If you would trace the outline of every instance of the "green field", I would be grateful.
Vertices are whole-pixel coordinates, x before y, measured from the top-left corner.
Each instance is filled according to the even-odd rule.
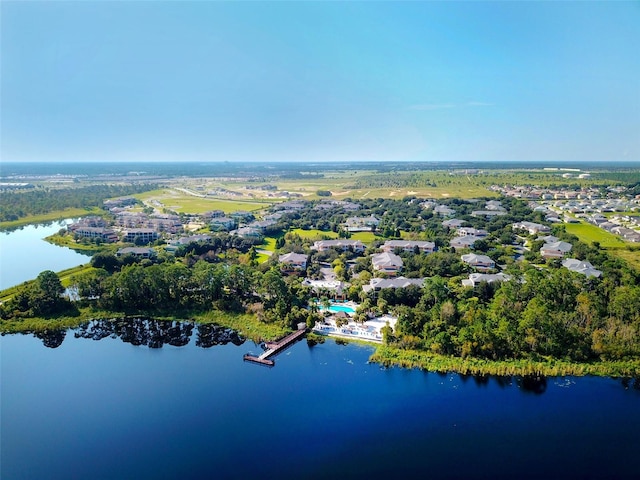
[[[637,270],[640,270],[640,248],[630,243],[624,241],[617,236],[602,229],[594,225],[586,223],[578,224],[566,224],[565,227],[567,232],[577,236],[582,241],[588,243],[599,242],[600,246],[613,255],[625,260],[629,265]]]
[[[324,237],[328,237],[332,239],[338,238],[338,234],[336,232],[328,231],[323,231],[315,229],[306,230],[300,229],[294,229],[289,232],[295,234],[299,236],[303,239],[314,240],[319,240]]]
[[[628,244],[615,235],[594,225],[587,223],[581,223],[577,224],[565,224],[566,232],[577,236],[583,242],[588,243],[599,242],[603,248],[610,248],[623,247]]]
[[[266,208],[276,202],[240,200],[230,200],[215,198],[203,198],[190,195],[171,189],[165,189],[163,190],[156,190],[136,195],[134,196],[144,202],[150,202],[154,201],[159,202],[163,208],[178,212],[191,213],[197,214],[212,210],[221,210],[228,214],[240,210],[254,211]]]
[[[359,240],[365,244],[370,244],[376,240],[379,240],[383,238],[381,237],[376,236],[373,232],[354,232],[356,233],[352,233],[350,239],[353,240]]]

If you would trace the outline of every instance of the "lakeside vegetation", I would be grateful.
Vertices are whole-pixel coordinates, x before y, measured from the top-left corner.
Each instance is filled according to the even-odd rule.
[[[418,350],[407,350],[386,346],[379,346],[369,360],[387,367],[394,366],[405,368],[417,368],[429,371],[445,373],[454,372],[466,375],[525,376],[583,376],[587,375],[621,377],[640,377],[640,359],[634,359],[621,361],[571,362],[553,358],[535,360],[526,359],[493,360],[473,358],[464,358],[440,355]]]
[[[27,218],[29,223],[41,221],[48,216],[48,220],[59,219],[63,211],[65,216],[74,211],[83,211],[74,216],[87,215],[88,211],[102,207],[103,201],[110,198],[129,195],[146,191],[156,187],[149,184],[137,184],[133,185],[102,185],[80,186],[76,188],[38,188],[21,192],[3,191],[0,206],[0,228],[10,228],[17,226],[15,222],[24,222]]]
[[[3,221],[0,222],[0,231],[5,230],[11,230],[34,224],[45,224],[51,222],[90,215],[95,215],[103,213],[103,210],[97,207],[91,207],[89,208],[72,208],[61,210],[55,210],[44,214],[32,215],[27,215],[17,220]]]

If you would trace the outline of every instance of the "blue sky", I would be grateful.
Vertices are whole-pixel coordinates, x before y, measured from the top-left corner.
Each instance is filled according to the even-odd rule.
[[[1,2],[1,100],[0,161],[329,161],[390,160],[397,161],[543,160],[554,161],[640,161],[640,2],[119,2]]]

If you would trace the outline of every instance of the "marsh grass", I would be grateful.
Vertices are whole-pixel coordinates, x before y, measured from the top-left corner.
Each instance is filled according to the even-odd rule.
[[[524,359],[518,359],[499,361],[471,358],[450,357],[412,350],[403,350],[387,346],[380,346],[370,358],[371,362],[378,363],[384,366],[399,366],[403,368],[416,368],[436,372],[453,372],[471,375],[492,375],[505,376],[509,375],[582,376],[586,375],[619,377],[640,375],[640,359],[633,359],[621,361],[601,361],[586,363],[575,363],[551,358],[539,361]]]

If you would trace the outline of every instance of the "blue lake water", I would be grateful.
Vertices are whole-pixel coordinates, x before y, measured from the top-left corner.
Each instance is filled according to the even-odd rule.
[[[90,260],[90,255],[80,253],[65,247],[61,247],[45,242],[44,238],[58,232],[66,223],[54,222],[46,225],[29,225],[17,230],[0,232],[0,290],[5,289],[36,278],[39,273],[45,270],[59,271],[86,263]]]
[[[276,366],[270,369],[241,361],[243,353],[261,351],[254,343],[213,345],[204,330],[176,325],[173,334],[151,324],[139,324],[93,336],[102,340],[49,335],[43,340],[30,335],[9,335],[1,337],[1,478],[6,479],[33,479],[314,478],[521,478],[638,478],[637,454],[640,449],[640,390],[612,378],[559,378],[530,384],[514,377],[479,379],[452,374],[441,375],[414,370],[386,369],[367,363],[372,347],[334,344],[333,340],[310,348],[303,340],[276,357]],[[140,340],[141,329],[149,334]]]

